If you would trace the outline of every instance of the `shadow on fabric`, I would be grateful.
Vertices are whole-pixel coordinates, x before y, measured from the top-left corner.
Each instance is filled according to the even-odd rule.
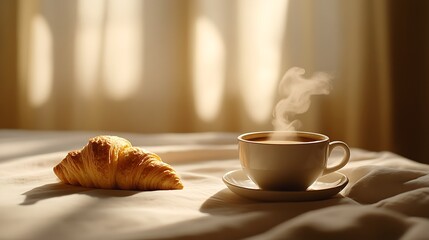
[[[26,196],[25,200],[19,205],[32,205],[40,201],[47,199],[65,196],[75,194],[84,194],[92,197],[101,198],[125,197],[133,195],[139,192],[138,191],[120,190],[97,189],[93,188],[87,188],[59,183],[54,183],[50,184],[46,184],[35,188],[22,194]]]
[[[226,188],[208,198],[200,207],[200,212],[205,213],[205,216],[145,231],[140,234],[145,236],[138,239],[242,239],[258,235],[268,231],[274,227],[287,221],[295,217],[313,210],[328,208],[332,206],[356,204],[353,200],[339,195],[329,199],[321,201],[297,202],[259,202],[246,199],[237,195]],[[173,235],[170,229],[175,229]]]

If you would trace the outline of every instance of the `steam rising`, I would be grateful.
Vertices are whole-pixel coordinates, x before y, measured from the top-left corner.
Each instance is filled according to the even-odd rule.
[[[326,73],[321,72],[317,72],[307,79],[303,77],[305,70],[297,67],[292,67],[284,75],[279,85],[279,92],[282,99],[277,104],[273,112],[274,116],[273,124],[275,131],[291,131],[296,130],[302,126],[301,121],[294,119],[297,114],[305,113],[309,108],[311,104],[311,95],[325,95],[329,94],[331,86],[330,83],[332,77]]]

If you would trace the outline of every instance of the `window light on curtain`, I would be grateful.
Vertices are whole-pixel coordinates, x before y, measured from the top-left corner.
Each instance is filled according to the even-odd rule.
[[[251,131],[272,129],[273,109],[279,99],[278,86],[280,79],[287,70],[295,66],[305,68],[307,78],[315,72],[323,71],[333,75],[332,90],[328,96],[314,96],[309,112],[297,116],[303,123],[302,130],[317,131],[348,142],[351,146],[377,150],[391,150],[422,161],[429,158],[425,147],[428,143],[425,137],[429,133],[427,109],[428,47],[427,2],[414,0],[401,3],[390,1],[291,0],[251,1],[203,0],[172,1],[162,0],[91,0],[59,1],[55,0],[21,1],[2,1],[1,50],[5,53],[2,58],[1,98],[6,99],[0,106],[10,114],[2,114],[1,127],[52,130],[99,130],[140,132]]]

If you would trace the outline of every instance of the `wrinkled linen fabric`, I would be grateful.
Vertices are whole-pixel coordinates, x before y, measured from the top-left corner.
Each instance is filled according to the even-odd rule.
[[[347,176],[350,182],[340,194],[326,200],[302,202],[259,202],[243,198],[230,191],[221,180],[226,172],[240,168],[237,150],[236,133],[147,134],[108,133],[127,138],[135,145],[159,154],[164,161],[172,165],[182,178],[185,188],[181,190],[165,191],[133,191],[92,189],[62,184],[51,169],[62,160],[70,150],[82,148],[90,137],[106,133],[96,132],[53,132],[0,130],[0,239],[245,239],[429,239],[429,166],[410,160],[389,152],[372,152],[359,149],[352,149],[351,161],[340,172]],[[333,151],[332,162],[342,153]]]

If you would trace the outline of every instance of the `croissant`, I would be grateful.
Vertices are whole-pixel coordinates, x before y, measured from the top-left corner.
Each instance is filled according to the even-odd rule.
[[[88,144],[82,149],[78,151],[72,151],[57,165],[53,169],[54,172],[62,182],[67,184],[106,189],[143,190],[163,190],[182,189],[183,186],[179,177],[170,165],[163,162],[159,156],[155,154],[136,147],[132,147],[131,143],[126,139],[114,136],[99,136],[90,139]]]

